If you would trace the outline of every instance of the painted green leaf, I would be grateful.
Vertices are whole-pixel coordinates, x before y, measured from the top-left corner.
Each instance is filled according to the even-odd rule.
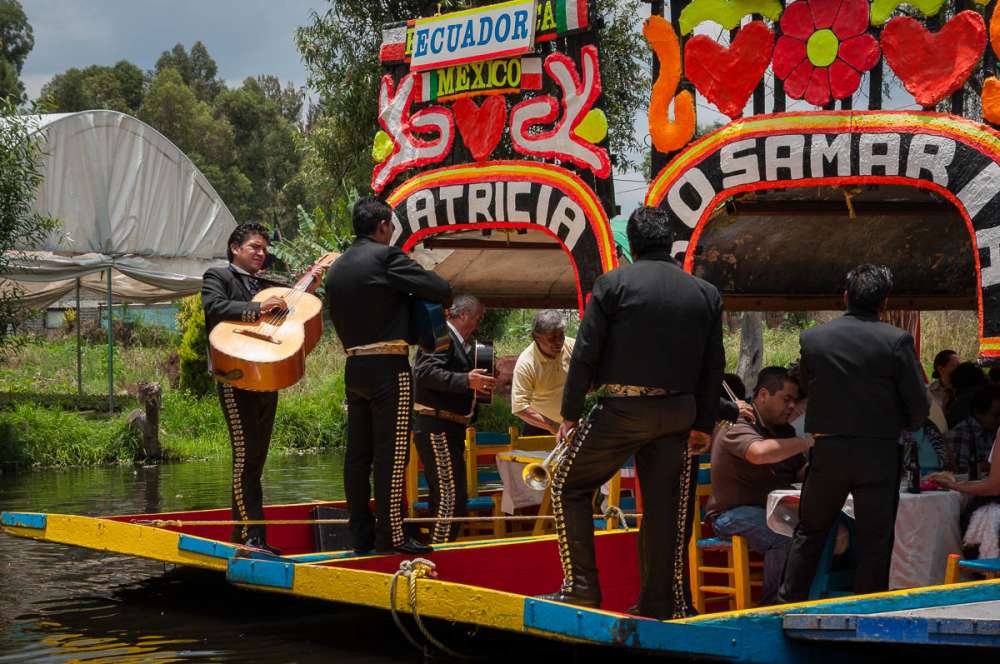
[[[873,26],[880,26],[885,24],[889,19],[897,7],[904,4],[914,7],[927,17],[936,15],[941,9],[945,0],[874,0],[871,5],[871,16],[870,21]],[[979,0],[975,0],[979,4],[985,4]]]
[[[696,26],[705,21],[712,21],[729,30],[739,27],[741,19],[745,16],[751,14],[760,14],[774,21],[778,20],[782,12],[782,4],[777,0],[694,0],[682,10],[679,21],[681,33],[685,35],[693,31]]]

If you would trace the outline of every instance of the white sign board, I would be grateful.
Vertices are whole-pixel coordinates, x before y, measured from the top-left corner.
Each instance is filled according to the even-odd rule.
[[[414,24],[411,63],[411,72],[445,67],[469,62],[495,59],[521,55],[532,50],[534,41],[536,0],[515,0],[499,4],[416,20]]]

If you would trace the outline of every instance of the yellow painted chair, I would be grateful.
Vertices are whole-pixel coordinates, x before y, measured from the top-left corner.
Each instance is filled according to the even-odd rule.
[[[430,505],[426,498],[429,487],[411,434],[409,461],[406,468],[405,493],[408,517],[428,516]],[[468,428],[465,453],[466,465],[466,480],[468,489],[467,514],[471,516],[484,513],[490,514],[499,513],[499,503],[489,496],[479,496],[476,466],[469,461],[476,458],[474,448],[470,452],[468,432],[475,432]],[[503,521],[484,521],[485,526],[470,522],[465,523],[461,532],[465,535],[470,530],[474,535],[491,534],[498,536],[504,534]],[[429,532],[431,527],[421,527],[421,532]]]
[[[986,578],[996,578],[1000,577],[1000,559],[983,559],[963,560],[959,554],[950,554],[948,557],[944,582],[946,584],[952,584],[961,582],[960,574],[962,570],[966,570],[985,575]]]
[[[763,563],[758,561],[750,561],[748,546],[744,537],[735,536],[731,538],[705,537],[703,506],[711,492],[710,473],[710,464],[702,464],[699,468],[699,479],[696,490],[696,508],[693,515],[692,532],[689,544],[689,569],[693,604],[698,613],[705,613],[709,603],[727,602],[731,610],[752,608],[752,587],[762,585],[761,574]],[[710,553],[715,560],[708,564],[705,559],[705,553]],[[726,579],[720,584],[719,579]]]

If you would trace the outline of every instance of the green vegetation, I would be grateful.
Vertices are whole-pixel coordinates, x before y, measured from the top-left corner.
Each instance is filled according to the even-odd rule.
[[[171,374],[177,371],[169,356],[179,341],[179,335],[154,334],[141,328],[121,340],[116,352],[114,383],[122,411],[110,417],[106,413],[106,349],[98,334],[96,343],[83,346],[84,399],[76,398],[75,338],[71,335],[51,341],[27,340],[16,354],[0,360],[0,416],[0,464],[55,466],[130,463],[140,452],[138,436],[125,425],[125,416],[137,404],[123,395],[133,393],[139,381],[159,381],[164,387],[160,436],[166,460],[199,459],[229,455],[228,438],[214,389],[204,396],[171,385]],[[281,394],[272,444],[272,454],[341,446],[345,439],[346,412],[344,408],[343,355],[335,338],[329,330],[309,357],[306,378]],[[934,353],[946,347],[955,349],[965,360],[976,357],[977,321],[972,312],[925,313],[922,326],[922,362],[929,372]],[[798,325],[809,321],[789,320],[782,326],[764,329],[765,365],[786,365],[798,358]],[[531,311],[498,312],[496,325],[507,332],[496,342],[497,356],[516,355],[530,343]],[[491,405],[480,407],[477,425],[483,431],[504,431],[518,421],[510,414],[508,401],[498,396]],[[728,369],[734,369],[739,353],[739,330],[725,334]],[[578,327],[575,316],[569,316],[568,334],[574,336]]]
[[[181,300],[177,316],[178,328],[182,334],[178,350],[179,362],[179,385],[181,389],[193,395],[204,396],[210,394],[213,389],[213,381],[207,370],[207,338],[204,311],[200,296],[192,295]]]

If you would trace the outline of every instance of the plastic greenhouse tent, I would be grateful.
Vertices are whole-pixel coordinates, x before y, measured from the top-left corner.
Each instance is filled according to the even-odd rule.
[[[26,291],[26,301],[33,307],[44,307],[75,290],[107,296],[109,302],[155,302],[199,292],[205,269],[225,262],[226,239],[237,221],[204,176],[183,152],[155,129],[128,115],[103,109],[74,113],[25,117],[30,133],[41,140],[44,154],[41,167],[43,178],[33,207],[38,213],[58,219],[62,226],[39,247],[13,262],[4,278],[17,282]]]

